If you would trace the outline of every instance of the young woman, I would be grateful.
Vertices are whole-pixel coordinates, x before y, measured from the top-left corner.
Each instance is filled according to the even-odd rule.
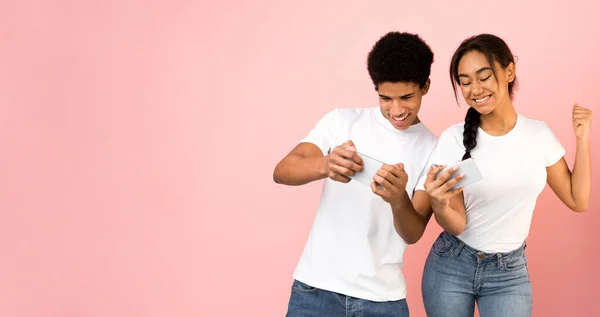
[[[577,142],[574,168],[571,172],[564,159],[565,150],[545,123],[521,116],[515,110],[512,99],[517,80],[513,55],[504,41],[494,35],[484,34],[465,39],[455,53],[450,64],[450,74],[455,93],[458,85],[469,108],[464,123],[452,126],[443,132],[430,162],[440,166],[430,168],[424,187],[429,195],[436,220],[445,230],[434,243],[426,263],[422,283],[423,299],[428,316],[462,317],[473,316],[476,302],[481,317],[504,316],[532,316],[531,288],[525,254],[525,243],[537,198],[547,183],[566,206],[577,212],[585,211],[588,206],[591,182],[590,141],[591,110],[574,105],[572,122]],[[470,157],[475,161],[483,176],[482,180],[463,189],[449,190],[464,176],[451,177],[455,169],[436,176],[442,169]]]

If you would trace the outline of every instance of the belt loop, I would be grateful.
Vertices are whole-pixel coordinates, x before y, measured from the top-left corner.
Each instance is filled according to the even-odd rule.
[[[464,248],[465,244],[462,240],[456,238],[456,239],[458,242],[458,244],[455,249],[454,256],[458,256],[463,248]]]
[[[502,253],[497,253],[498,263],[498,267],[502,267]]]

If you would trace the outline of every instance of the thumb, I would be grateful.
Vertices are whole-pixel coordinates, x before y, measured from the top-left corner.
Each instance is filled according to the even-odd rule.
[[[430,166],[428,171],[427,172],[427,176],[425,178],[425,183],[430,183],[434,181],[435,179],[435,175],[434,177],[433,171],[435,167],[433,166],[434,165]]]
[[[397,166],[397,168],[402,171],[404,171],[404,165],[403,163],[399,163],[395,165]]]
[[[354,144],[351,140],[349,140],[345,142],[343,147],[348,150],[354,151],[358,151],[357,150]]]
[[[431,165],[428,171],[426,178],[426,183],[430,183],[435,181],[436,176],[438,167],[437,165]]]

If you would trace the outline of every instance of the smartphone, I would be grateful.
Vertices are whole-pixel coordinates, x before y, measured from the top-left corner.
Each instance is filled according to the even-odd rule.
[[[358,156],[361,157],[364,163],[362,172],[357,172],[355,175],[350,177],[353,180],[363,184],[370,187],[372,182],[374,182],[373,178],[376,174],[378,170],[382,167],[384,163],[380,161],[362,153],[357,152]],[[382,187],[379,185],[380,189]]]
[[[450,176],[449,180],[457,176],[461,173],[465,173],[465,177],[451,188],[453,190],[462,187],[470,185],[479,181],[482,179],[482,175],[474,160],[470,158],[457,163],[459,164],[450,165],[436,175],[436,179],[443,173],[454,166],[458,166],[458,170]]]

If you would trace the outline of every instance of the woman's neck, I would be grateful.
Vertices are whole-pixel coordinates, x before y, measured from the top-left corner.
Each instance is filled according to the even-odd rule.
[[[510,101],[498,107],[488,114],[481,116],[481,128],[487,133],[494,136],[501,136],[506,134],[512,130],[516,124],[517,120],[517,114],[511,101]]]

